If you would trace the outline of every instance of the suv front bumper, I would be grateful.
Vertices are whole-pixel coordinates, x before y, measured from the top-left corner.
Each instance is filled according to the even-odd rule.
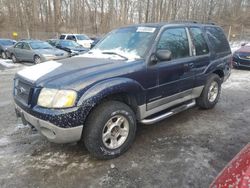
[[[27,123],[33,126],[37,129],[39,133],[45,137],[50,141],[56,143],[68,143],[80,141],[82,134],[83,125],[75,127],[63,128],[57,126],[49,122],[38,118],[33,116],[20,108],[18,105],[15,105],[17,116],[22,118],[23,123],[25,124]]]

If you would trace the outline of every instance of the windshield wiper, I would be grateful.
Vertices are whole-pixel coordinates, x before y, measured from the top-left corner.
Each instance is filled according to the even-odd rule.
[[[117,55],[125,59],[126,60],[128,60],[128,58],[118,53],[114,52],[102,52],[102,54],[115,55]]]

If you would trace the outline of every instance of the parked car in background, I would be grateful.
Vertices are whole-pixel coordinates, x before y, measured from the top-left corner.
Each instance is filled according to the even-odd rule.
[[[222,28],[212,24],[200,24],[191,22],[189,23],[155,23],[134,25],[120,28],[111,32],[92,49],[83,55],[58,62],[45,63],[27,68],[17,73],[14,80],[14,97],[17,116],[22,118],[23,122],[31,124],[44,136],[49,140],[56,143],[68,143],[83,140],[86,147],[94,157],[108,159],[116,157],[122,154],[131,146],[136,134],[137,122],[145,124],[153,124],[196,105],[204,109],[211,109],[218,103],[221,94],[222,84],[230,76],[232,55],[230,47]],[[45,72],[38,72],[42,69],[48,70]],[[24,89],[25,93],[20,92]]]
[[[91,48],[93,48],[101,39],[101,37],[95,37],[91,38],[93,41],[91,44]]]
[[[91,43],[94,41],[90,39],[87,35],[83,34],[61,34],[61,37],[60,35],[59,39],[66,40],[72,40],[76,42],[84,47],[89,49],[91,47]]]
[[[16,43],[16,41],[11,39],[0,39],[0,56],[4,59],[8,58],[7,54],[6,53],[7,48],[8,48],[12,46]]]
[[[250,68],[250,43],[246,43],[242,45],[240,49],[236,50],[233,55],[233,65],[236,69],[237,68],[243,67]]]
[[[68,57],[68,53],[62,50],[53,47],[48,43],[43,41],[37,40],[25,40],[17,42],[13,47],[8,48],[7,50],[14,64],[15,63],[23,61],[32,62],[35,64],[39,64],[38,63],[50,60],[54,60],[61,59]]]
[[[54,47],[58,48],[59,49],[63,50],[69,53],[70,57],[71,56],[82,54],[88,51],[90,49],[85,48],[81,45],[75,42],[76,41],[68,40],[52,39],[50,39],[46,41],[48,42],[48,43]]]
[[[210,188],[249,188],[250,186],[250,144],[249,144],[243,148],[226,166],[219,174],[215,179],[210,186]]]

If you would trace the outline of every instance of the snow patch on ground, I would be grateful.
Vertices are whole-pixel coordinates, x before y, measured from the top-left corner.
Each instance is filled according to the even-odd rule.
[[[7,68],[16,67],[20,66],[21,65],[15,64],[10,60],[6,60],[0,59],[0,64],[5,67]]]

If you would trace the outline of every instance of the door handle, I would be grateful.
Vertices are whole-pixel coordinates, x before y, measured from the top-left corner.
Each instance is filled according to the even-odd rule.
[[[190,68],[193,68],[194,67],[194,63],[190,63],[188,64]]]
[[[183,65],[185,66],[183,67],[188,68],[193,68],[194,67],[194,63],[188,63]]]

